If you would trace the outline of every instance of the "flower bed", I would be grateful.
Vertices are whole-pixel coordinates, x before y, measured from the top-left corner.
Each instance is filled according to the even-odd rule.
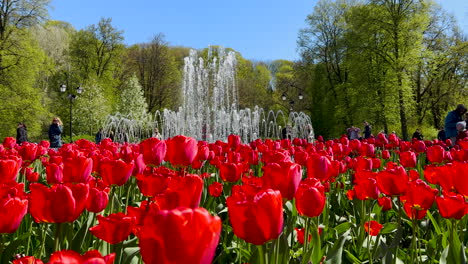
[[[208,143],[180,135],[164,141],[152,137],[137,144],[118,144],[106,139],[98,145],[83,139],[66,145],[58,150],[49,149],[48,142],[16,144],[14,138],[6,138],[0,148],[0,234],[0,263],[33,263],[147,263],[394,263],[399,260],[405,263],[463,263],[466,259],[466,231],[468,207],[468,141],[448,150],[445,141],[403,141],[392,134],[388,139],[383,135],[367,140],[349,140],[344,137],[331,141],[309,143],[304,139],[284,140],[259,140],[242,145],[239,136],[231,135],[226,142]]]

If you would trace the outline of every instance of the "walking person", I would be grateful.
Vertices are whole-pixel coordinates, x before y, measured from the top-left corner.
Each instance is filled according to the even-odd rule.
[[[55,117],[52,121],[52,122],[49,128],[48,134],[50,142],[50,148],[59,149],[62,145],[61,135],[63,131],[63,124],[59,117]]]
[[[20,122],[19,122],[17,126],[17,133],[16,140],[17,144],[21,144],[28,141],[27,132],[27,128],[25,124]]]
[[[451,139],[452,143],[452,147],[453,146],[455,145],[458,132],[456,127],[457,123],[463,121],[463,115],[467,112],[467,108],[462,104],[459,104],[456,109],[448,113],[445,120],[445,128],[446,138],[447,138]]]
[[[96,144],[99,144],[103,139],[103,135],[102,130],[103,130],[101,127],[95,136],[95,140]]]
[[[371,137],[372,133],[371,131],[371,127],[367,121],[364,121],[364,139],[367,139]]]
[[[420,131],[420,130],[418,127],[415,132],[413,134],[412,138],[415,139],[419,140],[423,140],[424,137]]]

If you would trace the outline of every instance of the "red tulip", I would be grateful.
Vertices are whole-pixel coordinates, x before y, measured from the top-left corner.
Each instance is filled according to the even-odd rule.
[[[15,182],[11,182],[6,184],[0,184],[0,233],[14,233],[18,228],[23,218],[27,212],[28,208],[28,201],[24,192],[24,184],[19,184]]]
[[[191,165],[197,155],[198,149],[198,145],[195,139],[190,137],[186,137],[182,135],[178,135],[166,141],[167,145],[167,152],[165,160],[169,161],[173,166],[187,166]]]
[[[436,203],[440,213],[442,217],[447,218],[451,218],[459,220],[468,213],[468,204],[465,199],[462,195],[446,192],[445,191],[443,197],[440,196],[436,198]]]
[[[159,194],[161,194],[167,189],[172,178],[176,176],[176,172],[164,167],[160,167],[153,170],[148,169],[143,172],[144,173],[136,175],[138,187],[143,195],[149,197],[153,197]]]
[[[62,183],[63,181],[63,165],[58,165],[54,163],[50,163],[50,164],[46,166],[46,179],[48,184],[53,184]]]
[[[44,263],[40,260],[35,258],[36,257],[30,256],[26,256],[24,257],[23,257],[16,259],[11,262],[14,264],[42,264]]]
[[[399,199],[412,208],[418,210],[425,210],[429,209],[434,204],[435,196],[438,192],[438,190],[432,188],[423,181],[419,179],[411,182],[408,187],[404,195]]]
[[[446,173],[452,175],[444,175],[447,177],[452,177],[455,189],[458,193],[464,195],[462,196],[468,197],[468,180],[467,182],[468,174],[468,163],[456,162],[454,162],[451,168],[451,170],[445,170]]]
[[[83,156],[78,156],[74,158],[69,158],[64,161],[63,176],[63,182],[70,183],[88,183],[92,178],[91,174],[93,166],[93,161],[91,158],[87,158]]]
[[[356,196],[359,200],[378,199],[379,193],[380,193],[375,179],[373,178],[369,178],[362,180],[358,181],[354,188]]]
[[[307,177],[310,178],[316,178],[323,182],[328,180],[332,175],[332,164],[328,158],[317,154],[314,154],[310,155],[307,161]]]
[[[300,165],[295,163],[289,162],[282,162],[280,163],[271,163],[263,167],[264,173],[262,178],[263,178],[265,188],[269,188],[280,191],[284,199],[291,200],[293,199],[295,195],[300,182],[302,178],[302,169]]]
[[[435,145],[435,146],[428,147],[427,150],[426,155],[428,160],[432,163],[442,163],[444,159],[445,155],[444,156],[445,151],[443,147],[439,145]]]
[[[105,184],[109,186],[112,185],[122,186],[127,182],[133,171],[134,166],[134,162],[127,163],[122,160],[108,160],[101,162],[100,169],[101,176]]]
[[[257,191],[251,187],[247,186],[234,186],[232,195],[228,197],[226,202],[228,209],[229,219],[235,235],[249,243],[257,245],[261,245],[270,240],[278,238],[283,229],[283,210],[281,192],[269,189],[265,190]]]
[[[167,190],[163,193],[155,196],[154,199],[159,204],[162,209],[170,210],[179,207],[184,207],[195,208],[199,206],[200,201],[203,188],[203,180],[197,175],[192,174],[191,176],[190,174],[183,177],[172,177]]]
[[[359,149],[360,156],[371,158],[375,157],[375,149],[374,145],[370,144],[362,144],[360,150]]]
[[[219,166],[219,174],[222,180],[228,182],[236,182],[240,179],[243,169],[243,165],[240,163],[220,163]]]
[[[98,238],[103,240],[111,244],[116,244],[126,240],[131,233],[135,222],[135,218],[131,216],[128,216],[121,212],[112,214],[106,217],[99,215],[97,217],[99,224],[89,229],[92,234]]]
[[[16,145],[16,139],[12,137],[8,137],[4,138],[4,140],[2,144],[5,148],[9,149],[13,149]]]
[[[207,210],[203,208],[189,209],[191,208],[180,208],[172,210],[164,210],[157,212],[151,213],[146,217],[139,233],[139,241],[140,251],[142,258],[145,263],[159,263],[163,264],[170,263],[179,263],[208,264],[212,262],[219,239],[221,228],[221,221],[219,217],[215,216],[211,216]]]
[[[301,182],[297,191],[296,196],[296,206],[299,214],[304,215],[308,217],[314,217],[319,216],[322,212],[324,208],[326,200],[325,192],[324,187],[317,179],[313,178],[308,178]]]
[[[209,194],[214,197],[218,197],[222,194],[223,190],[223,185],[221,183],[217,182],[213,182],[208,188]]]
[[[390,198],[385,196],[386,197],[379,197],[378,200],[378,205],[382,207],[382,211],[387,211],[391,209],[392,207],[392,202]]]
[[[11,156],[6,159],[0,159],[0,183],[5,183],[11,181],[15,181],[21,167],[21,162],[22,164],[21,158],[15,157],[16,156]]]
[[[371,236],[377,236],[382,228],[384,226],[382,225],[376,221],[372,220],[364,223],[364,228],[367,233]]]
[[[27,142],[23,142],[20,147],[19,149],[19,153],[24,161],[33,161],[36,159],[36,155],[38,147],[36,144]]]
[[[422,153],[426,152],[427,149],[426,146],[425,142],[421,140],[416,140],[418,141],[414,141],[413,145],[412,143],[412,148],[418,153]]]
[[[387,150],[383,150],[382,153],[382,158],[386,160],[389,159],[390,159],[391,156],[389,151]]]
[[[400,164],[406,168],[412,168],[416,167],[416,162],[417,160],[416,155],[414,152],[410,151],[400,152]]]
[[[84,262],[82,263],[85,264],[113,264],[115,259],[115,253],[112,253],[106,256],[102,256],[100,252],[96,250],[92,250],[87,252],[82,256]]]
[[[420,220],[424,218],[427,212],[427,210],[418,210],[410,205],[410,204],[405,203],[403,207],[404,210],[408,217],[413,220]]]
[[[298,229],[300,228],[295,228],[297,236],[297,239],[300,244],[304,244],[305,229],[304,228]],[[308,234],[308,241],[310,242],[312,238],[312,235],[310,234]]]
[[[90,212],[97,213],[98,213],[104,210],[107,206],[109,200],[109,196],[108,194],[110,190],[110,188],[106,187],[101,187],[95,186],[97,187],[90,187],[89,189],[89,193],[86,204],[86,210]]]
[[[139,145],[140,147],[140,151],[143,155],[143,159],[145,163],[152,166],[156,166],[160,165],[166,155],[167,149],[166,142],[162,140],[160,140],[156,138],[148,138],[148,139],[141,141]]]
[[[228,145],[230,149],[238,149],[236,148],[242,144],[241,139],[239,135],[236,135],[232,134],[228,136]]]
[[[48,223],[55,223],[72,222],[78,218],[86,206],[89,190],[88,185],[82,184],[58,184],[48,188],[42,184],[32,183],[30,186],[29,212],[37,223],[45,222]]]
[[[377,186],[379,187],[380,191],[389,196],[395,196],[404,194],[408,186],[409,179],[405,171],[400,169],[390,169],[392,170],[381,171],[377,174],[376,178],[377,182]]]

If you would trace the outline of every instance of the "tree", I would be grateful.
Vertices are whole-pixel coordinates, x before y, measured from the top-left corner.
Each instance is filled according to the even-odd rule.
[[[47,7],[50,1],[51,0],[0,0],[0,74],[3,74],[5,69],[22,64],[21,60],[28,57],[26,53],[21,50],[21,44],[19,41],[22,37],[19,35],[24,34],[29,34],[24,29],[38,23],[47,16]]]
[[[107,117],[111,112],[111,108],[104,96],[102,88],[97,80],[92,79],[83,84],[84,90],[80,97],[79,95],[74,103],[73,112],[73,133],[80,135],[82,134],[93,135],[103,126]]]
[[[125,84],[121,91],[119,109],[119,113],[126,115],[131,115],[132,119],[142,121],[147,117],[147,104],[143,92],[141,85],[139,83],[138,79],[135,75],[129,79]]]
[[[181,74],[177,67],[175,59],[166,43],[162,34],[157,34],[150,43],[139,44],[132,47],[128,50],[127,59],[134,69],[138,77],[143,88],[144,94],[147,101],[149,111],[152,112],[166,108],[175,108],[178,104],[180,96],[180,86]]]

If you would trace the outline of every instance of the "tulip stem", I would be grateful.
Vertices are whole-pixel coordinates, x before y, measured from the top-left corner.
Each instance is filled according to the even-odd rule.
[[[265,255],[264,249],[264,245],[258,245],[257,248],[258,248],[259,256],[259,263],[262,264],[266,264]]]
[[[61,244],[60,246],[61,231],[62,223],[56,223],[56,227],[55,234],[54,239],[55,237],[54,252],[61,250],[60,249]]]

